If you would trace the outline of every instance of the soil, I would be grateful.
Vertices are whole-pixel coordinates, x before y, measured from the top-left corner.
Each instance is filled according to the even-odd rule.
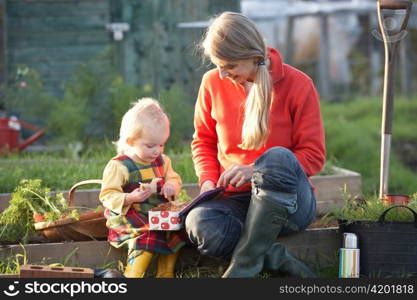
[[[327,221],[324,223],[322,219],[321,221],[321,217],[317,217],[315,221],[307,227],[309,228],[307,229],[324,228],[338,227],[338,223],[337,220],[333,220]]]

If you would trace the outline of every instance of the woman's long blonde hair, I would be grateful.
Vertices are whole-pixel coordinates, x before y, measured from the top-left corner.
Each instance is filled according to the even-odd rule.
[[[268,69],[268,62],[267,49],[263,37],[251,20],[245,16],[241,14],[233,12],[224,12],[214,20],[207,30],[201,43],[205,56],[228,62],[251,58],[255,58],[258,63],[254,80],[253,85],[247,97],[245,105],[245,115],[242,130],[242,143],[238,146],[246,150],[258,149],[264,146],[269,135],[269,115],[271,103],[271,94],[272,84],[270,75]]]
[[[144,130],[150,130],[158,132],[159,128],[163,128],[169,120],[168,117],[157,100],[150,98],[143,98],[132,103],[132,107],[124,114],[121,123],[118,141],[114,143],[116,146],[118,155],[129,154],[131,147],[128,143],[129,139],[141,138]]]

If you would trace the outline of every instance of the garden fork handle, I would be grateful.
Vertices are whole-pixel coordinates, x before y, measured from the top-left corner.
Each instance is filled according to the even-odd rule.
[[[383,134],[391,134],[392,130],[393,97],[394,87],[393,89],[394,79],[394,75],[395,59],[397,47],[401,39],[405,37],[405,30],[407,26],[409,18],[411,12],[412,2],[408,0],[380,0],[377,2],[378,14],[378,20],[380,29],[384,44],[385,52],[385,65],[384,88],[384,105],[384,109]],[[382,9],[399,10],[406,10],[401,26],[396,33],[392,32],[387,32],[383,18]]]
[[[408,0],[378,0],[377,5],[378,21],[382,37],[384,43],[385,55],[384,88],[383,86],[383,109],[381,135],[381,152],[380,175],[380,183],[379,198],[382,200],[388,192],[388,185],[389,163],[391,143],[393,113],[394,75],[394,71],[396,51],[398,45],[400,41],[406,34],[405,29],[407,25],[411,10],[412,2]],[[401,10],[407,10],[399,30],[397,33],[390,32],[391,36],[387,32],[382,12],[382,9]]]
[[[404,9],[408,10],[411,9],[411,5],[412,5],[411,1],[407,0],[379,0],[381,9],[391,9],[393,10]]]

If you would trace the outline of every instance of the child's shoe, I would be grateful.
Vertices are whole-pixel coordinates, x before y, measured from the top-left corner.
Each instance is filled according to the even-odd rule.
[[[179,255],[179,251],[176,252],[176,253],[168,255],[164,255],[164,254],[159,255],[157,265],[157,272],[155,276],[157,278],[174,278],[174,271],[176,262]]]
[[[125,277],[130,278],[143,278],[150,263],[153,255],[153,253],[148,251],[143,251],[142,253],[133,259],[133,262],[129,262],[129,260],[128,260],[126,268],[124,274]]]

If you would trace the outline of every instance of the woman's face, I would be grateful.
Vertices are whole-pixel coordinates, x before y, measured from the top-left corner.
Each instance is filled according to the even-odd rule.
[[[257,66],[255,58],[244,59],[240,60],[234,61],[229,62],[213,58],[210,60],[218,67],[219,73],[221,79],[229,78],[237,83],[242,84],[248,81],[254,81],[255,76],[256,72]]]

